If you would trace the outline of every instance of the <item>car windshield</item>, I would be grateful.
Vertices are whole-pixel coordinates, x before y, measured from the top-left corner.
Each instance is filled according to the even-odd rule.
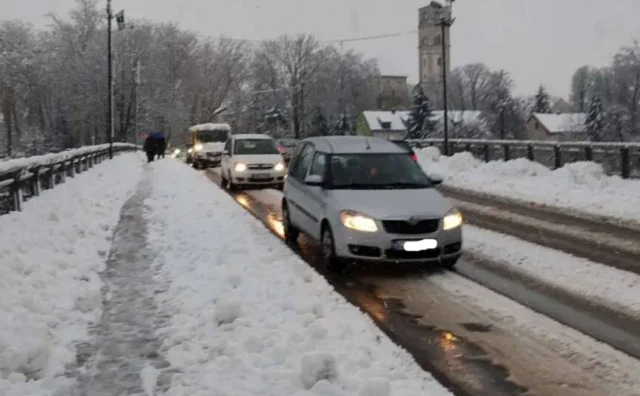
[[[428,188],[432,186],[428,177],[416,163],[403,153],[397,154],[355,154],[333,155],[331,161],[331,188],[336,189],[407,189]]]
[[[228,138],[228,131],[222,130],[210,130],[208,131],[198,131],[197,134],[198,140],[202,143],[211,143],[215,142],[217,143],[221,143],[225,142]]]
[[[298,141],[297,139],[290,139],[284,138],[286,139],[281,139],[279,140],[279,144],[285,147],[293,147],[297,145]]]
[[[235,141],[235,149],[234,154],[239,155],[251,155],[274,154],[278,154],[278,150],[274,141],[270,139],[241,139]]]

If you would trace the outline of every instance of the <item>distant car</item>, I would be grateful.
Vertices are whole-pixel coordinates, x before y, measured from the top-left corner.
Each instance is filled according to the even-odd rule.
[[[412,160],[417,162],[417,156],[413,148],[407,141],[403,140],[390,140],[394,143],[400,147],[408,151]]]
[[[299,143],[299,139],[289,138],[283,138],[277,140],[278,146],[278,150],[282,155],[285,161],[289,162],[292,154],[295,149],[296,145]]]
[[[404,149],[385,139],[364,137],[335,137],[306,138],[298,145],[291,161],[284,189],[282,212],[285,237],[289,243],[294,243],[301,231],[319,241],[325,263],[335,269],[344,268],[346,260],[357,260],[392,263],[406,262],[431,266],[435,263],[452,269],[461,255],[463,215],[434,188],[441,180],[431,180],[416,162],[411,160]]]
[[[286,172],[286,167],[283,157],[278,151],[276,141],[269,136],[261,134],[240,134],[231,136],[224,145],[221,163],[221,176],[224,186],[232,190],[246,186],[260,186],[273,187],[281,189],[283,185]]]

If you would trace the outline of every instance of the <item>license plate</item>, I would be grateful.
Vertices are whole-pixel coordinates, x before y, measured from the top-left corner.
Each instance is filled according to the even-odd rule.
[[[424,239],[417,241],[404,241],[399,244],[403,250],[411,252],[423,251],[437,248],[438,244],[435,239]]]
[[[268,179],[272,178],[273,177],[269,174],[255,174],[250,177],[253,179],[261,180]]]

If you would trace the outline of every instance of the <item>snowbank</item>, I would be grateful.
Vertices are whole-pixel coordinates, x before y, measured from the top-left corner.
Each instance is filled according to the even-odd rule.
[[[640,222],[640,181],[626,180],[616,176],[607,176],[600,165],[592,162],[580,162],[568,164],[558,170],[551,170],[538,163],[522,159],[484,163],[467,152],[455,154],[450,157],[442,156],[437,148],[431,147],[416,151],[420,162],[427,173],[442,177],[446,185],[512,198],[580,211],[602,216],[607,216],[626,221]]]
[[[463,230],[466,250],[489,258],[493,261],[514,270],[523,272],[539,280],[544,283],[560,289],[564,289],[581,296],[588,300],[603,304],[617,311],[621,311],[632,317],[640,318],[640,276],[636,274],[591,261],[502,234],[468,225]]]
[[[171,318],[170,325],[158,331],[164,341],[162,352],[177,373],[166,396],[250,395],[347,395],[376,396],[447,395],[451,394],[419,367],[409,354],[394,344],[378,330],[370,319],[347,302],[321,277],[224,192],[202,175],[177,162],[165,161],[154,164],[154,195],[145,203],[150,209],[149,241],[151,249],[157,251],[158,281],[169,283],[167,291],[157,296],[161,306]]]
[[[24,203],[24,212],[14,212],[0,217],[0,392],[2,396],[50,395],[67,381],[64,377],[65,365],[75,360],[75,343],[88,339],[88,325],[99,320],[101,308],[101,284],[98,273],[104,266],[114,228],[117,223],[121,206],[136,186],[142,167],[142,157],[132,153],[123,153],[112,160],[104,162],[90,171],[68,179],[65,184],[43,191],[41,198]]]
[[[41,155],[0,161],[0,173],[7,172],[24,168],[28,168],[39,165],[45,165],[52,164],[80,155],[93,151],[100,150],[106,150],[110,146],[107,144],[101,144],[103,145],[87,146],[68,150],[57,153],[52,153]],[[133,144],[123,143],[113,143],[114,147],[133,147]]]

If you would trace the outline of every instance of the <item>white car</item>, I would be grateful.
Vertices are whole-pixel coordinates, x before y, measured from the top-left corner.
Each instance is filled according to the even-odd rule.
[[[462,254],[462,214],[437,191],[435,186],[442,181],[429,178],[412,158],[410,151],[384,139],[363,137],[336,137],[309,138],[301,142],[292,156],[282,202],[283,227],[286,241],[293,244],[301,231],[320,242],[323,258],[328,266],[339,269],[352,260],[385,263],[410,263],[431,267],[438,264],[451,269]]]
[[[275,140],[269,136],[261,134],[239,134],[230,136],[225,145],[222,153],[221,170],[222,185],[231,190],[247,186],[262,186],[282,189],[286,173],[286,167],[283,157],[279,152]]]

